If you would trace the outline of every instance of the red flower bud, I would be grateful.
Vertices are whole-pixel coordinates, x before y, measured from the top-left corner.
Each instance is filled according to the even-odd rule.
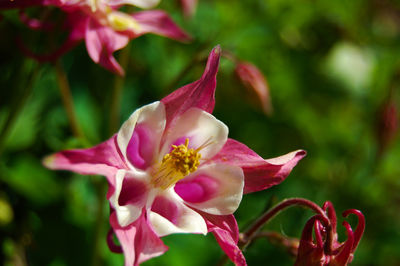
[[[239,79],[246,88],[251,92],[256,94],[259,101],[260,101],[263,111],[268,115],[272,115],[272,106],[270,96],[269,89],[266,78],[258,68],[254,65],[248,62],[242,62],[237,63],[236,67],[235,72]]]
[[[344,221],[342,225],[346,228],[347,236],[347,240],[341,243],[338,240],[336,228],[337,223],[335,211],[331,202],[326,202],[323,207],[329,219],[329,224],[324,223],[323,217],[320,215],[316,215],[309,219],[304,228],[300,242],[295,266],[341,266],[348,265],[352,260],[356,249],[365,229],[365,219],[363,215],[360,211],[353,209],[348,210],[343,213],[343,216],[346,217],[350,214],[355,214],[358,218],[358,224],[356,229],[354,232],[348,222]],[[315,239],[313,239],[313,230],[314,228]]]

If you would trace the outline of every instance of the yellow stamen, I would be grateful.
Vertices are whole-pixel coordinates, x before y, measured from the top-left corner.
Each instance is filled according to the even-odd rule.
[[[178,146],[172,145],[173,150],[169,153],[164,156],[162,160],[161,164],[154,175],[153,174],[152,183],[155,187],[159,187],[163,189],[167,189],[183,178],[196,170],[200,163],[201,155],[199,152],[200,148],[196,149],[188,148],[189,143],[189,139],[186,139],[184,144]]]
[[[96,12],[97,8],[97,1],[99,0],[89,0],[89,4],[91,8],[92,12]]]
[[[107,18],[108,22],[112,28],[118,31],[131,30],[138,31],[140,28],[139,23],[132,17],[124,13],[117,11],[113,11],[108,13]]]

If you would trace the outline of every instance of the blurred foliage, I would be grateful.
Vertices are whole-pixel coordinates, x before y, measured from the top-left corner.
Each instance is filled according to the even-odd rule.
[[[259,67],[268,80],[274,111],[273,117],[266,117],[258,106],[253,104],[245,89],[234,76],[234,63],[222,58],[218,78],[215,116],[229,126],[231,137],[245,143],[265,158],[275,157],[300,148],[307,150],[308,154],[295,168],[285,182],[268,190],[245,196],[236,214],[241,231],[263,212],[272,198],[304,197],[321,204],[327,200],[332,201],[338,213],[351,208],[361,209],[366,218],[367,228],[352,265],[400,265],[400,166],[400,141],[397,133],[382,150],[382,141],[378,136],[381,110],[389,99],[400,105],[400,2],[385,0],[301,0],[252,0],[246,1],[200,0],[195,17],[184,21],[178,1],[163,1],[159,7],[168,11],[178,23],[194,37],[193,43],[184,44],[156,36],[144,36],[132,41],[123,87],[120,120],[126,119],[136,108],[159,99],[180,86],[197,79],[203,71],[205,57],[214,45],[219,44],[242,60],[250,61]],[[51,63],[39,64],[24,56],[15,44],[15,38],[21,38],[39,51],[47,50],[49,39],[45,32],[33,32],[22,25],[15,10],[1,11],[0,33],[0,131],[0,259],[7,265],[123,265],[123,257],[108,250],[105,240],[109,225],[103,178],[82,176],[67,172],[51,172],[40,164],[45,155],[62,149],[92,145],[108,138],[111,134],[109,127],[111,97],[116,77],[91,61],[83,43],[60,59],[68,77],[79,122],[87,139],[83,140],[73,136],[60,96],[54,67]],[[148,261],[143,265],[213,265],[223,254],[211,235],[171,235],[163,239],[170,249],[165,255]],[[290,265],[294,262],[284,250],[261,238],[244,252],[249,265]],[[310,212],[292,208],[276,218],[266,227],[292,237],[299,237]],[[93,259],[94,249],[99,249],[100,259]],[[345,237],[344,229],[339,227],[339,240]]]

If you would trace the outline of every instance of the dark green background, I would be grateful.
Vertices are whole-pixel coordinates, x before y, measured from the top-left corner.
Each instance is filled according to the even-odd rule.
[[[305,197],[321,205],[326,200],[332,201],[339,216],[339,240],[345,239],[340,212],[355,207],[363,212],[367,222],[365,234],[358,248],[352,265],[400,265],[400,259],[400,143],[396,136],[383,152],[379,154],[379,112],[389,98],[399,104],[400,38],[400,2],[385,0],[365,1],[359,0],[262,0],[256,1],[200,0],[197,12],[193,19],[184,21],[177,2],[164,0],[159,7],[168,11],[181,26],[194,37],[194,42],[183,44],[161,37],[147,35],[132,41],[121,103],[121,121],[125,120],[136,108],[160,99],[176,88],[200,78],[205,62],[196,63],[180,80],[175,80],[195,56],[204,56],[217,44],[239,57],[258,66],[268,79],[275,114],[267,117],[234,75],[234,64],[222,57],[217,82],[215,116],[228,125],[231,137],[244,143],[265,158],[275,157],[297,149],[305,149],[308,153],[283,183],[268,190],[244,196],[241,206],[235,214],[241,230],[262,213],[268,204],[289,197]],[[29,30],[19,22],[16,10],[0,12],[4,16],[0,23],[0,130],[5,130],[5,121],[15,110],[19,111],[0,149],[0,258],[13,266],[19,258],[31,265],[123,265],[123,256],[110,253],[105,242],[105,235],[108,229],[108,207],[103,189],[105,178],[82,176],[67,172],[52,172],[41,166],[41,159],[47,154],[64,149],[93,145],[109,137],[110,100],[116,77],[91,61],[83,43],[64,56],[61,61],[69,79],[79,121],[88,140],[84,141],[73,137],[61,100],[53,65],[36,63],[23,56],[15,44],[15,38],[19,37],[36,52],[50,51],[63,37]],[[212,235],[173,235],[163,238],[170,249],[164,256],[148,261],[143,265],[214,265],[223,254]],[[294,260],[282,249],[261,238],[244,253],[249,265],[292,265]],[[306,221],[312,214],[304,209],[290,209],[273,220],[265,229],[298,238]],[[101,251],[96,259],[92,257],[97,242]],[[349,220],[354,229],[357,221],[352,216]],[[39,9],[31,9],[31,15],[41,14]],[[104,209],[104,215],[98,218],[99,206]],[[25,105],[18,106],[26,98]],[[99,238],[94,237],[99,229]],[[56,11],[55,19],[60,17]]]

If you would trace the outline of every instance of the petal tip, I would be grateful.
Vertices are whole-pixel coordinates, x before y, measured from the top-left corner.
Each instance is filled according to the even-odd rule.
[[[55,165],[54,163],[56,159],[56,155],[54,154],[47,156],[42,159],[42,165],[46,167],[47,168],[51,169],[55,169]]]
[[[212,51],[215,55],[219,56],[221,53],[221,46],[219,43],[218,45],[214,47]]]

